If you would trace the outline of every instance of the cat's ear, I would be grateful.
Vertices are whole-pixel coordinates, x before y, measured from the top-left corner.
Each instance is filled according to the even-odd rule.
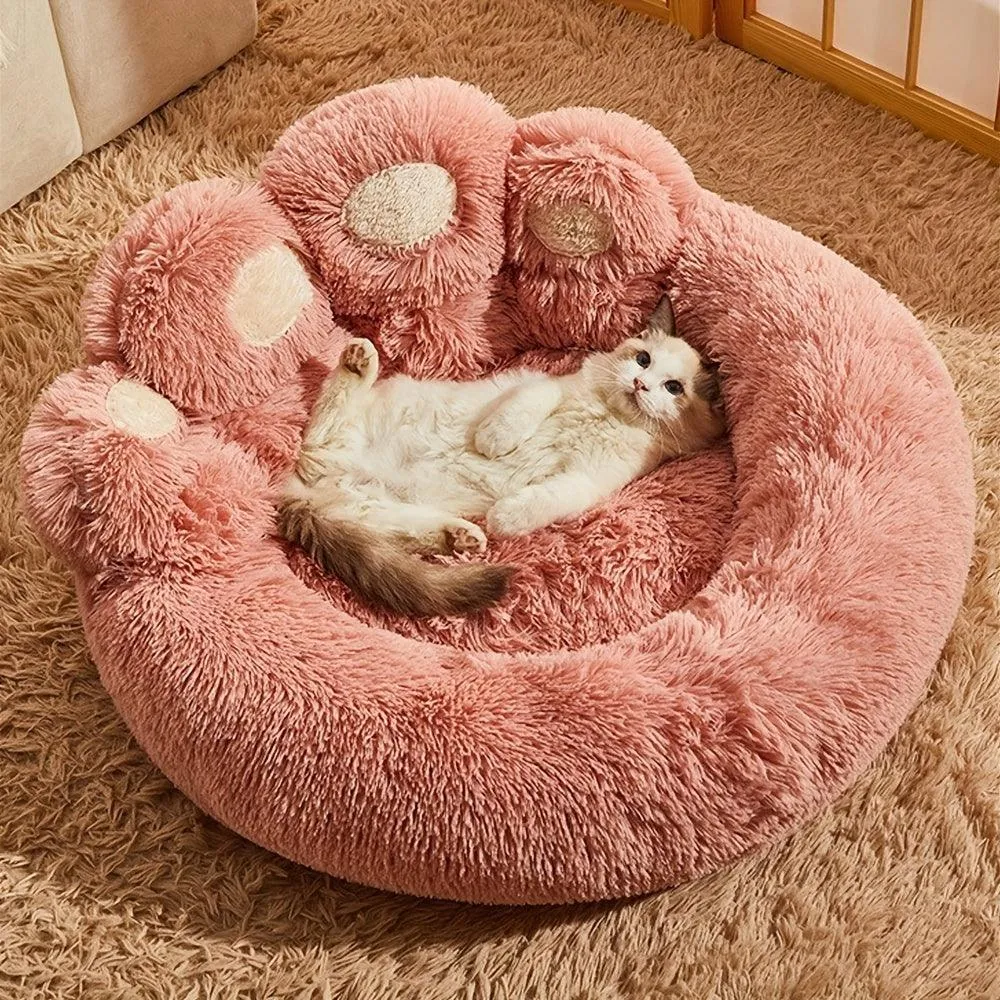
[[[669,295],[664,294],[647,321],[646,327],[649,331],[658,333],[664,336],[675,336],[675,320],[673,308]]]

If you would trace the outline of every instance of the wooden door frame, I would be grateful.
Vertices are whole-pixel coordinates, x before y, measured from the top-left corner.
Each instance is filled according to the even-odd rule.
[[[905,77],[899,78],[832,47],[835,0],[823,0],[822,38],[818,40],[757,13],[754,0],[715,0],[715,30],[717,37],[796,74],[822,81],[862,102],[874,104],[908,120],[932,136],[956,142],[1000,162],[1000,93],[998,97],[996,118],[992,121],[918,87],[916,83],[923,0],[911,0]]]

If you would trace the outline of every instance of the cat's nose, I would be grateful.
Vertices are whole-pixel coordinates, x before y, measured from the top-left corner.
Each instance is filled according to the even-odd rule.
[[[648,388],[641,378],[635,377],[633,381],[634,389],[636,392],[643,391],[648,391]]]

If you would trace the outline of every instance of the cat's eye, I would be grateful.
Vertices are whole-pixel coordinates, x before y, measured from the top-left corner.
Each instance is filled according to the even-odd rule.
[[[684,394],[684,386],[682,382],[678,380],[672,379],[664,382],[663,386],[671,395],[678,396]]]
[[[644,369],[649,367],[651,363],[651,357],[649,352],[643,350],[638,352],[635,359],[639,366]]]

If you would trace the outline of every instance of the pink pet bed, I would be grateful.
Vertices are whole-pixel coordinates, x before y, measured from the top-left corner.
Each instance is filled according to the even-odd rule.
[[[154,762],[203,809],[253,841],[319,870],[391,890],[473,901],[535,903],[639,894],[704,874],[788,832],[839,793],[884,746],[921,693],[958,608],[970,554],[973,500],[968,442],[948,375],[913,316],[871,279],[810,239],[700,188],[676,150],[648,125],[601,109],[564,109],[516,121],[481,91],[449,81],[407,79],[339,97],[294,124],[265,159],[259,184],[212,181],[180,186],[137,213],[99,262],[83,306],[86,364],[58,379],[39,401],[22,444],[25,510],[43,537],[74,569],[89,645],[114,703]],[[511,363],[565,369],[586,349],[610,347],[637,326],[665,288],[673,295],[682,334],[722,363],[731,435],[725,446],[670,463],[580,519],[513,540],[494,540],[488,557],[520,567],[508,599],[475,619],[404,621],[365,607],[274,534],[275,502],[320,381],[351,330],[376,340],[385,368],[425,377],[474,378]]]

